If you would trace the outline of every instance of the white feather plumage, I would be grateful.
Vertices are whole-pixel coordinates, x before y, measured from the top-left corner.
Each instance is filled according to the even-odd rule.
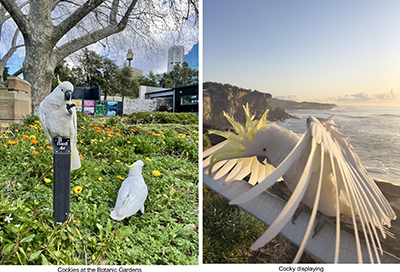
[[[132,216],[140,210],[143,215],[144,211],[144,203],[146,199],[148,194],[148,190],[142,175],[143,163],[141,159],[133,164],[130,168],[128,177],[124,180],[119,190],[117,200],[114,209],[110,215],[112,219],[120,221],[127,217]]]
[[[225,180],[229,182],[243,178],[250,174],[250,183],[260,183],[248,191],[230,202],[230,204],[240,204],[254,198],[272,185],[282,176],[292,195],[278,217],[263,235],[252,245],[251,249],[256,250],[263,246],[275,237],[290,220],[301,202],[313,209],[303,241],[293,262],[298,261],[312,232],[317,210],[329,216],[336,216],[336,243],[335,262],[338,262],[340,238],[340,214],[346,214],[353,218],[353,226],[357,231],[357,224],[361,224],[368,250],[370,261],[380,262],[377,248],[382,252],[376,228],[380,230],[382,237],[386,237],[383,226],[390,226],[390,221],[396,219],[394,211],[375,183],[362,165],[360,160],[353,150],[346,136],[339,132],[332,117],[327,119],[307,118],[308,129],[302,137],[277,125],[266,124],[262,126],[249,115],[248,107],[244,107],[247,121],[245,127],[240,127],[236,121],[230,120],[238,135],[226,133],[217,133],[229,139],[203,153],[204,167],[210,166],[206,171],[218,178],[227,175]],[[270,173],[266,170],[268,166],[259,162],[255,156],[265,156],[275,169]],[[355,230],[355,240],[357,249],[358,261],[362,262],[360,246],[360,238]]]
[[[81,164],[78,151],[76,146],[77,134],[77,119],[75,106],[70,109],[72,114],[69,113],[66,107],[68,103],[72,103],[71,100],[65,100],[65,93],[69,91],[73,93],[73,85],[69,82],[65,81],[59,85],[39,104],[38,115],[47,138],[50,143],[53,144],[53,137],[59,136],[70,139],[71,149],[71,170],[77,169],[81,167]]]

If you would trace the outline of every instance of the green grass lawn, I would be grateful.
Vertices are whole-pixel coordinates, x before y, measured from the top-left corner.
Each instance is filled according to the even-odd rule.
[[[140,113],[122,117],[100,118],[78,113],[78,149],[81,155],[82,167],[71,172],[71,214],[66,223],[55,225],[52,217],[53,175],[53,151],[44,134],[37,117],[31,116],[26,119],[24,124],[4,127],[0,130],[0,179],[1,190],[0,217],[0,264],[99,264],[103,265],[148,264],[198,264],[198,117],[193,114],[151,113]],[[139,159],[144,162],[143,175],[149,191],[144,214],[138,213],[117,223],[109,215],[115,204],[119,187],[129,170],[126,164],[130,165]]]

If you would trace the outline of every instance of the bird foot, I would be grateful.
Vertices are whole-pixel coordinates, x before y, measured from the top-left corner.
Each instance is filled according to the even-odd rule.
[[[73,102],[72,104],[66,104],[66,108],[70,115],[72,115],[72,110],[70,109],[76,106]]]
[[[295,222],[300,214],[303,212],[307,212],[310,211],[310,208],[306,205],[302,203],[300,203],[292,218],[292,220],[291,220],[293,225],[295,225]]]
[[[329,217],[319,212],[317,214],[317,218],[315,227],[314,228],[314,232],[312,236],[313,239],[322,229],[326,222],[332,222],[335,217]]]

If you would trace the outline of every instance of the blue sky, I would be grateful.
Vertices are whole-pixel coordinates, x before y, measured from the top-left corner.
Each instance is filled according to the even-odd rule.
[[[215,81],[271,93],[274,97],[295,96],[302,100],[337,101],[358,100],[362,99],[366,101],[389,100],[400,104],[400,1],[360,1],[350,0],[298,1],[234,0],[203,0],[203,53],[204,81]]]

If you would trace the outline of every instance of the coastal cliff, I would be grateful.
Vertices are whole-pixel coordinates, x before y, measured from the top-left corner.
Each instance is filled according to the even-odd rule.
[[[330,109],[337,106],[334,104],[328,104],[309,102],[299,102],[276,99],[270,93],[266,93],[255,90],[246,89],[231,85],[212,82],[205,82],[203,85],[203,122],[206,127],[212,127],[220,129],[226,129],[230,127],[229,123],[223,115],[224,110],[229,116],[233,116],[239,122],[245,122],[245,118],[242,106],[248,103],[251,110],[251,113],[256,115],[256,119],[260,118],[267,108],[269,109],[268,120],[273,121],[280,121],[293,117],[285,111],[287,110],[298,109]]]

